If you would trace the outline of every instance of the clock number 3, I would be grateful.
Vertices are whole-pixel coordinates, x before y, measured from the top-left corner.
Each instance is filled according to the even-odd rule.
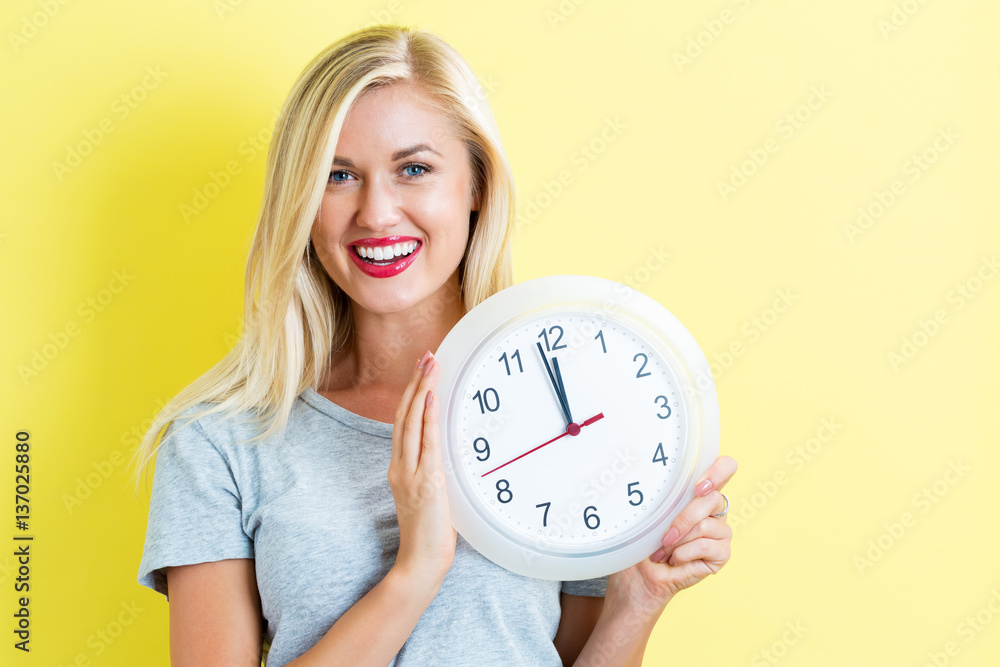
[[[654,400],[654,402],[659,402],[662,400],[661,408],[666,410],[666,414],[660,414],[660,411],[658,411],[656,416],[661,419],[665,419],[669,418],[672,413],[671,409],[668,404],[668,400],[666,396],[662,395],[658,395]]]

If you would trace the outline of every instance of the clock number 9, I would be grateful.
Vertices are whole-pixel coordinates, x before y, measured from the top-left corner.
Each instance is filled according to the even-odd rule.
[[[512,499],[513,495],[509,488],[509,482],[505,479],[501,479],[496,482],[496,487],[498,490],[497,499],[502,503],[509,503]],[[503,497],[504,494],[507,494],[506,501]],[[504,486],[500,487],[502,483]]]
[[[491,387],[484,391],[477,391],[473,397],[479,401],[479,406],[482,414],[485,414],[485,411],[495,412],[499,409],[500,401],[497,391]],[[491,391],[493,398],[493,404],[491,408],[490,395]]]
[[[668,400],[666,396],[662,395],[658,395],[654,400],[654,402],[659,402],[662,398],[662,403],[660,407],[667,409],[667,415],[662,415],[658,410],[657,417],[661,419],[665,419],[669,418],[672,413],[671,409],[668,404]]]
[[[585,524],[588,528],[593,530],[598,528],[600,524],[600,519],[596,512],[597,507],[593,506],[588,506],[584,512],[584,520]],[[587,515],[590,510],[594,510],[594,513]],[[591,519],[595,520],[594,521],[593,525],[591,525]]]
[[[562,327],[558,325],[554,325],[549,328],[547,333],[544,326],[538,337],[544,340],[546,348],[546,351],[551,351],[566,348],[566,345],[559,343],[564,333]],[[555,334],[556,330],[558,330],[558,336],[554,341],[551,347],[549,346],[548,334]]]
[[[486,454],[482,459],[478,455],[476,460],[483,461],[487,461],[490,455],[490,449],[488,441],[482,437],[477,437],[474,441],[473,445],[473,449],[479,454]],[[479,441],[484,442],[483,449],[480,449],[477,445]]]

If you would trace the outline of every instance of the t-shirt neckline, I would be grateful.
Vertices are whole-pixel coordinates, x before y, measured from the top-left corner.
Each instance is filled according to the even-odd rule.
[[[377,436],[391,438],[394,425],[361,416],[333,402],[311,387],[307,387],[300,395],[305,402],[321,412],[350,427]]]

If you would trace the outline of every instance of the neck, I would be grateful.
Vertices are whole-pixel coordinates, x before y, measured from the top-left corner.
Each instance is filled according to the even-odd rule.
[[[338,391],[374,388],[401,394],[412,376],[414,364],[427,350],[436,351],[445,337],[465,313],[456,274],[437,291],[421,302],[403,311],[391,313],[377,313],[354,306],[352,310],[354,318],[354,334],[343,349],[333,353],[328,372],[320,386],[321,390]]]

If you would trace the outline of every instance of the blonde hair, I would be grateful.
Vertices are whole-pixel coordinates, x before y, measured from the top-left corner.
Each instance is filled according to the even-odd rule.
[[[408,82],[425,94],[433,108],[445,115],[468,147],[473,177],[473,198],[479,197],[480,209],[471,215],[469,243],[459,268],[461,304],[465,312],[512,283],[510,244],[514,218],[515,187],[495,119],[472,69],[453,48],[433,33],[395,25],[379,25],[355,31],[321,51],[301,72],[279,114],[267,158],[263,198],[249,252],[245,278],[243,330],[234,347],[218,363],[176,395],[159,411],[133,455],[135,491],[154,453],[162,430],[199,403],[208,402],[208,408],[185,415],[193,420],[219,411],[232,420],[249,413],[262,431],[250,441],[283,433],[297,396],[309,387],[317,388],[333,352],[349,342],[354,326],[348,298],[323,269],[310,242],[310,232],[324,193],[339,135],[350,107],[362,94],[381,86]]]

